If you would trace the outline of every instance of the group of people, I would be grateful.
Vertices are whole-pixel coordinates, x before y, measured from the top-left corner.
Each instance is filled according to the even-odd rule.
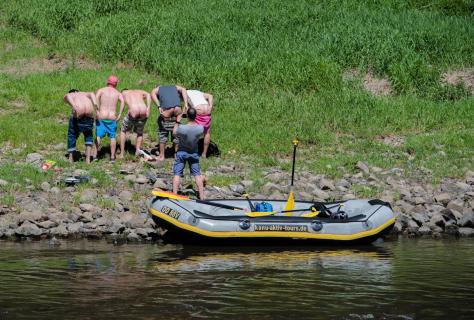
[[[82,132],[86,148],[85,154],[86,162],[90,163],[91,159],[96,160],[101,146],[101,140],[107,135],[110,139],[110,159],[114,162],[116,153],[116,138],[117,124],[120,120],[126,106],[128,110],[122,121],[120,131],[120,153],[116,156],[123,159],[125,152],[126,133],[132,131],[137,134],[136,145],[136,155],[140,155],[143,141],[143,134],[145,125],[150,115],[151,101],[155,103],[159,109],[159,115],[157,119],[158,127],[159,150],[158,161],[163,161],[165,157],[165,152],[167,141],[172,139],[175,153],[175,162],[173,168],[173,193],[178,191],[185,164],[189,165],[191,174],[195,179],[201,199],[204,198],[203,180],[200,172],[198,142],[200,138],[204,136],[204,144],[201,156],[206,157],[210,141],[210,135],[211,115],[213,107],[213,95],[197,90],[187,90],[183,87],[175,85],[162,85],[155,88],[149,93],[143,90],[133,90],[126,88],[120,91],[116,90],[119,80],[116,76],[112,75],[107,78],[107,86],[94,92],[83,92],[72,88],[64,97],[65,102],[71,106],[72,112],[69,120],[68,135],[68,145],[69,161],[73,162],[76,149],[76,142]],[[180,124],[184,115],[188,118],[187,124]],[[94,117],[95,110],[95,142],[93,137]],[[117,105],[119,110],[117,115]]]

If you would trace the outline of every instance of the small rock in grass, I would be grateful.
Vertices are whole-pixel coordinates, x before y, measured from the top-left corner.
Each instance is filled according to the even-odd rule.
[[[244,180],[239,183],[242,184],[246,190],[254,186],[254,182],[250,180]]]
[[[120,192],[118,196],[123,202],[127,201],[131,201],[133,197],[133,193],[127,190],[124,190]]]
[[[146,176],[142,175],[137,175],[136,180],[135,178],[135,183],[141,184],[145,184],[148,183],[149,179]]]
[[[96,209],[97,208],[93,205],[88,203],[81,203],[80,206],[79,206],[82,211],[87,212],[95,211]]]
[[[8,184],[8,182],[2,179],[0,179],[0,186],[2,187],[6,187]]]
[[[51,187],[49,183],[45,181],[46,182],[42,182],[40,186],[42,190],[46,192],[50,191]]]
[[[52,187],[49,191],[51,192],[49,193],[55,194],[59,194],[61,192],[59,188],[57,187]]]
[[[359,161],[358,161],[355,166],[356,169],[358,169],[367,174],[369,173],[369,167],[366,163]]]
[[[82,192],[80,198],[80,203],[90,203],[95,201],[97,197],[97,192],[95,191],[90,190],[86,190]]]
[[[229,185],[229,187],[232,192],[240,195],[244,193],[245,191],[244,186],[240,184],[231,184],[233,185]]]
[[[155,188],[157,188],[165,190],[167,189],[167,185],[161,178],[157,178],[153,186]]]
[[[43,161],[44,159],[42,155],[38,153],[31,153],[26,156],[26,162],[35,165],[40,165]]]

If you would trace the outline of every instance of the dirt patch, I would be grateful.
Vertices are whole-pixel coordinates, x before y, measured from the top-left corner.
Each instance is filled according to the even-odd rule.
[[[359,70],[355,69],[348,69],[343,72],[342,79],[345,81],[352,81],[356,80],[360,78],[360,74]]]
[[[446,83],[452,85],[456,85],[460,83],[470,90],[473,95],[474,93],[474,69],[467,69],[465,70],[454,70],[445,72],[442,76],[442,80]]]
[[[391,134],[387,135],[382,135],[376,138],[379,141],[386,145],[393,147],[399,147],[405,144],[405,138],[401,136],[398,136]]]
[[[82,58],[74,60],[54,57],[50,57],[48,58],[19,59],[9,62],[8,65],[0,66],[0,73],[5,73],[20,76],[36,73],[47,73],[66,70],[67,68],[88,69],[95,69],[99,68],[99,65]]]
[[[25,108],[26,105],[25,102],[24,102],[20,100],[14,100],[10,101],[6,104],[11,108],[5,109],[0,109],[0,115],[5,115],[5,114],[14,112],[19,111]]]
[[[383,78],[378,78],[373,75],[374,74],[368,73],[364,77],[363,81],[363,85],[365,89],[373,94],[373,95],[378,96],[387,96],[391,94],[392,90],[392,86],[390,80]]]

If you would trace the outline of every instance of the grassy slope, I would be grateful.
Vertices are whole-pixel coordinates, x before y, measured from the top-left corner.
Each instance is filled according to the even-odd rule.
[[[157,83],[180,83],[190,88],[197,87],[212,92],[217,100],[213,126],[214,138],[226,154],[231,150],[254,156],[252,161],[261,165],[288,165],[275,159],[286,159],[291,151],[289,142],[296,133],[302,140],[301,153],[309,168],[336,175],[338,165],[350,168],[359,159],[383,167],[398,165],[410,168],[422,165],[434,170],[436,175],[458,175],[467,168],[472,169],[474,153],[473,100],[462,87],[440,86],[440,72],[449,68],[471,67],[474,60],[472,6],[466,1],[410,1],[400,5],[398,1],[379,1],[362,4],[358,1],[256,1],[250,4],[246,1],[91,1],[49,1],[29,0],[3,3],[3,21],[12,26],[1,29],[3,45],[14,43],[13,49],[1,52],[0,63],[6,65],[19,58],[42,58],[53,52],[76,59],[85,55],[102,63],[98,70],[82,70],[72,66],[63,72],[33,73],[22,76],[0,74],[0,108],[10,108],[10,101],[21,100],[27,109],[0,116],[0,143],[26,147],[21,154],[65,141],[66,124],[57,120],[67,118],[67,109],[61,97],[71,86],[90,91],[100,87],[108,74],[113,71],[120,76],[123,86],[150,89]],[[361,88],[360,79],[343,80],[342,71],[353,68],[388,76],[394,84],[396,96],[384,98],[373,97]],[[390,134],[406,137],[404,147],[391,147],[378,142],[377,137]],[[22,29],[49,42],[47,47],[31,47],[32,38],[17,30]],[[146,131],[154,138],[156,125],[149,120]],[[134,65],[132,69],[114,67],[120,61]]]

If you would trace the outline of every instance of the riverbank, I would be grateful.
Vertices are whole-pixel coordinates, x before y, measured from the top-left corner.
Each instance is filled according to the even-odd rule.
[[[103,160],[101,164],[103,168],[100,178],[95,178],[91,171],[79,169],[55,172],[52,168],[46,172],[40,167],[45,160],[40,153],[28,154],[22,166],[35,172],[36,181],[26,179],[30,184],[21,189],[18,183],[0,180],[1,188],[11,188],[12,203],[0,205],[0,238],[15,240],[29,237],[38,239],[57,238],[74,238],[109,239],[117,241],[159,241],[163,230],[158,229],[147,212],[147,201],[153,188],[171,190],[170,159],[158,168],[143,161],[113,164]],[[447,235],[474,237],[474,172],[468,171],[463,179],[442,179],[437,186],[429,183],[431,179],[429,170],[420,169],[416,175],[412,174],[408,178],[400,167],[386,170],[358,162],[354,173],[345,173],[340,178],[332,179],[322,174],[314,174],[308,171],[298,170],[294,189],[296,199],[315,201],[345,200],[379,196],[382,200],[390,202],[398,215],[393,233],[414,236],[429,236],[437,238]],[[261,171],[262,179],[252,180],[252,165],[245,165],[245,162],[220,164],[207,169],[204,174],[209,182],[206,187],[207,199],[230,198],[242,198],[245,192],[252,198],[285,199],[289,190],[290,174],[277,168],[270,168]],[[65,186],[64,179],[69,176],[90,177],[89,181],[73,186]],[[194,191],[191,184],[182,191],[193,196]],[[13,174],[20,165],[11,166]],[[211,182],[220,180],[217,186]]]

